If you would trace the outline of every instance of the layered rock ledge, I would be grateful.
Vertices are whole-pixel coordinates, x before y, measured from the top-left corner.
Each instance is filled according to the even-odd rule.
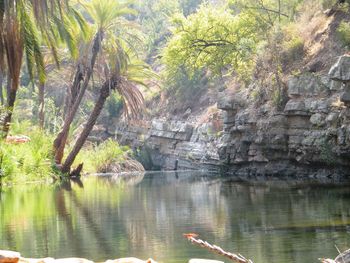
[[[277,111],[270,101],[258,104],[253,101],[246,90],[234,92],[222,91],[217,102],[222,129],[218,131],[214,121],[202,123],[195,123],[187,121],[170,120],[158,118],[140,125],[130,125],[122,127],[118,124],[114,126],[109,126],[105,133],[118,139],[121,143],[131,145],[135,150],[147,155],[148,161],[152,164],[145,168],[151,169],[158,168],[164,170],[189,169],[202,169],[214,172],[224,171],[228,173],[243,176],[284,176],[316,178],[347,178],[350,173],[350,57],[346,55],[339,58],[338,62],[331,68],[328,74],[316,74],[308,72],[292,76],[287,80],[288,100],[283,110]]]

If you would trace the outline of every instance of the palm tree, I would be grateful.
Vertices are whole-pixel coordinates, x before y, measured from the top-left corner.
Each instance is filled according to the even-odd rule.
[[[3,75],[6,67],[7,79],[7,96],[5,105],[7,110],[2,130],[2,138],[6,137],[9,131],[19,83],[19,80],[24,54],[30,78],[33,79],[34,71],[36,71],[40,82],[45,81],[45,72],[43,62],[43,58],[39,39],[42,38],[50,49],[54,57],[57,58],[57,44],[59,41],[66,42],[72,54],[76,51],[76,45],[72,35],[69,30],[70,25],[79,24],[83,30],[84,21],[78,12],[67,5],[67,1],[61,0],[56,1],[40,0],[4,0],[0,2],[0,70]]]
[[[136,49],[131,45],[138,37],[129,33],[136,27],[120,15],[127,12],[121,13],[118,7],[118,2],[111,0],[104,0],[100,1],[94,0],[85,6],[90,16],[91,16],[99,31],[102,31],[105,37],[102,46],[103,51],[100,57],[98,73],[103,72],[105,80],[99,91],[99,96],[91,113],[71,152],[68,155],[61,168],[62,173],[68,173],[77,155],[83,146],[94,125],[102,110],[106,100],[114,89],[119,92],[124,102],[124,108],[126,113],[130,118],[136,115],[143,109],[143,96],[136,86],[136,84],[144,84],[142,80],[146,78],[155,76],[146,64],[137,60]]]
[[[123,16],[132,14],[136,11],[128,7],[128,3],[121,3],[115,0],[103,0],[101,1],[94,0],[85,3],[81,3],[90,19],[93,21],[92,27],[95,28],[95,34],[92,41],[91,56],[89,63],[83,63],[82,61],[78,64],[73,82],[69,92],[68,91],[69,96],[66,100],[66,114],[63,126],[61,130],[54,141],[53,147],[56,164],[61,164],[63,158],[65,146],[68,138],[69,130],[89,83],[95,69],[95,65],[98,54],[101,52],[101,46],[104,45],[104,38],[108,41],[115,38],[114,33],[115,33],[116,25],[123,26],[123,22],[118,24],[118,21],[126,22]]]

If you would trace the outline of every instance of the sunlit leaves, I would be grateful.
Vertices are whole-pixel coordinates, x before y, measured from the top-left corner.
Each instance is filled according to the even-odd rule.
[[[237,69],[250,60],[255,53],[257,43],[259,36],[259,32],[256,28],[256,21],[254,18],[244,14],[234,16],[226,8],[216,8],[210,5],[202,5],[196,13],[191,15],[186,18],[180,15],[174,16],[174,27],[172,31],[173,35],[163,53],[163,59],[170,73],[176,71],[180,66],[184,66],[188,71],[193,72],[197,69],[205,68],[209,69],[215,74],[220,75],[224,69],[232,68]]]

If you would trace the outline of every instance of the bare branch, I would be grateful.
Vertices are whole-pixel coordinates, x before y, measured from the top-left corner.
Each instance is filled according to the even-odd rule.
[[[249,259],[247,259],[243,256],[239,254],[236,254],[229,252],[224,251],[221,247],[214,245],[212,245],[205,241],[196,238],[197,235],[195,234],[184,234],[185,237],[192,243],[200,246],[216,253],[225,257],[226,257],[232,261],[236,262],[237,263],[253,263],[253,261]]]

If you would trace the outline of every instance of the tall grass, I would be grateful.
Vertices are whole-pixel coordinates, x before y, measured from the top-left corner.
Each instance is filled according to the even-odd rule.
[[[0,140],[0,170],[1,182],[5,184],[19,184],[28,182],[39,181],[45,182],[49,181],[53,178],[58,178],[57,171],[53,168],[52,143],[54,139],[54,135],[48,133],[31,124],[29,121],[13,123],[11,127],[11,135],[25,135],[30,137],[30,142],[19,144],[10,144]],[[92,173],[104,171],[108,170],[110,165],[124,162],[130,151],[128,147],[121,146],[116,142],[110,139],[98,145],[91,144],[85,147],[78,156],[75,165],[84,161],[84,172]]]
[[[21,122],[21,124],[15,122],[11,127],[11,132],[13,135],[22,134],[30,137],[32,141],[22,144],[9,144],[2,141],[0,143],[0,170],[1,178],[3,183],[24,183],[30,181],[43,181],[48,180],[55,175],[51,163],[52,158],[51,153],[53,137],[36,127],[31,126],[30,122]]]
[[[75,164],[76,165],[83,162],[84,164],[84,172],[92,173],[108,171],[110,165],[120,163],[126,160],[127,156],[130,151],[129,147],[125,146],[121,146],[115,141],[109,139],[98,145],[93,144],[84,148],[79,154],[76,159]]]
[[[349,48],[350,46],[350,22],[342,21],[339,25],[336,32],[337,32],[338,37],[342,44],[344,46]]]

